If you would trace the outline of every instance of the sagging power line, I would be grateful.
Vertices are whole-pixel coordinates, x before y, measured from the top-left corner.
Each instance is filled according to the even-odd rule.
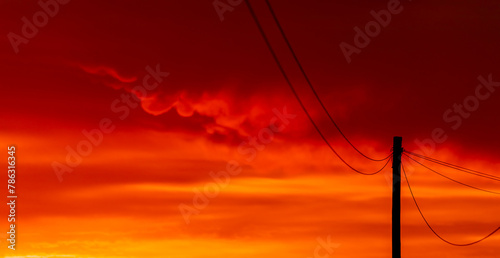
[[[370,173],[359,171],[344,160],[329,142],[321,131],[308,111],[294,87],[285,71],[249,1],[245,0],[251,15],[256,24],[259,31],[280,71],[298,102],[317,132],[333,153],[349,168],[358,173],[365,175],[373,175],[378,173],[384,169],[392,159],[393,165],[393,179],[392,240],[393,248],[392,253],[394,258],[401,258],[401,242],[400,233],[401,225],[400,221],[401,209],[401,169],[402,165],[401,158],[403,153],[409,158],[415,161],[429,170],[457,183],[482,191],[498,194],[497,192],[487,190],[472,186],[446,176],[426,166],[410,157],[409,154],[446,167],[493,180],[500,181],[500,177],[495,176],[442,161],[432,158],[410,152],[403,151],[401,137],[394,137],[393,150],[391,154],[385,158],[381,159],[374,159],[366,155],[356,148],[339,127],[323,103],[316,91],[298,58],[279,21],[269,1],[265,0],[269,10],[285,42],[307,83],[324,111],[328,116],[331,122],[351,147],[364,157],[372,161],[387,161],[380,170]],[[405,171],[403,166],[403,173],[406,179],[411,194],[415,204],[421,216],[427,225],[436,236],[443,241],[449,244],[457,246],[469,246],[480,242],[490,237],[500,229],[499,227],[486,236],[474,242],[463,244],[458,244],[448,241],[443,238],[433,229],[424,216],[414,196]]]
[[[294,87],[290,80],[274,50],[252,6],[249,1],[250,0],[245,0],[251,15],[255,22],[262,37],[266,44],[266,45],[270,52],[280,71],[292,92],[310,121],[322,139],[327,145],[330,149],[345,165],[355,172],[360,174],[367,175],[373,175],[379,173],[385,166],[381,169],[377,171],[373,172],[364,172],[359,170],[355,168],[351,165],[343,158],[340,155],[333,147],[329,142],[326,137],[322,132],[308,111]],[[377,159],[369,159],[376,161],[381,161],[388,160],[392,155],[388,155],[387,157],[379,160]],[[361,152],[356,148],[352,144],[342,132],[343,137],[359,152]],[[336,127],[340,130],[340,128]]]
[[[490,237],[498,231],[500,230],[500,227],[498,227],[490,233],[484,237],[478,240],[471,242],[463,244],[460,244],[454,243],[445,239],[438,234],[429,223],[425,216],[424,215],[417,202],[411,187],[405,170],[404,165],[402,165],[404,175],[409,189],[413,200],[416,206],[416,207],[422,218],[430,230],[440,239],[446,243],[447,243],[454,246],[468,246],[476,244]]]
[[[470,174],[498,181],[500,181],[500,177],[492,175],[482,172],[479,171],[466,168],[446,162],[442,161],[429,157],[411,152],[407,151],[404,152],[407,153],[411,155],[431,162],[453,169],[464,172]]]
[[[323,110],[327,115],[332,123],[339,132],[343,138],[347,141],[352,148],[361,155],[366,158],[373,161],[382,161],[387,158],[379,159],[375,159],[370,157],[366,155],[353,145],[340,128],[335,121],[328,110],[325,106],[314,87],[311,82],[309,78],[297,56],[281,25],[276,15],[272,6],[269,1],[270,0],[265,0],[266,3],[276,24],[292,55],[301,72],[305,79],[309,87],[312,91],[316,99],[317,99]]]
[[[410,159],[417,163],[423,167],[445,178],[454,182],[465,186],[471,188],[485,192],[491,193],[494,194],[500,194],[500,192],[497,192],[484,189],[467,184],[452,178],[442,174],[416,160],[411,157],[405,153],[404,154],[405,156]]]

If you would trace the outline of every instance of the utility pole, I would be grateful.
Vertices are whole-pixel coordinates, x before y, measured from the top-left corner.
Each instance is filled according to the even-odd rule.
[[[401,168],[402,144],[402,137],[393,137],[393,162],[392,166],[393,170],[393,188],[392,211],[392,258],[401,258]]]

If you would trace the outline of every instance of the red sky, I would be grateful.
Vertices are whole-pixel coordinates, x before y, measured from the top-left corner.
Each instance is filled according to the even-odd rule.
[[[328,257],[389,257],[391,248],[391,208],[390,165],[377,175],[363,176],[353,173],[334,156],[315,131],[279,71],[244,3],[235,6],[221,21],[211,1],[74,1],[59,5],[59,9],[16,54],[8,36],[11,32],[22,36],[23,17],[30,19],[42,9],[36,1],[0,1],[1,61],[0,141],[4,147],[14,144],[18,150],[18,250],[10,251],[4,241],[0,254],[9,257],[313,257],[320,237],[338,245]],[[348,64],[339,46],[342,41],[354,45],[355,29],[374,19],[369,11],[387,9],[387,1],[276,1],[271,1],[278,17],[307,73],[330,113],[351,141],[368,155],[379,158],[389,156],[393,136],[403,136],[403,148],[498,176],[500,165],[499,87],[481,88],[481,94],[489,94],[458,123],[442,117],[450,109],[477,94],[478,76],[500,83],[500,52],[498,48],[500,21],[497,1],[400,1],[401,10]],[[498,197],[455,184],[418,166],[411,166],[404,157],[414,193],[430,223],[445,238],[458,243],[475,241],[500,226]],[[402,189],[402,252],[404,257],[495,257],[500,250],[498,234],[472,247],[452,247],[437,239],[421,220],[404,181]],[[342,157],[355,167],[371,173],[384,165],[366,160],[353,151],[339,135],[304,82],[262,0],[251,1],[281,61],[316,122]],[[223,170],[234,160],[243,171],[231,177],[225,186],[187,225],[179,209],[179,204],[193,205],[194,191],[215,182],[209,174]],[[101,120],[108,118],[115,130],[103,134],[102,142],[69,173],[63,173],[61,183],[53,169],[54,162],[66,164],[67,146],[74,149],[86,138],[82,132],[97,129]],[[169,74],[134,108],[116,110],[111,103],[138,92],[132,91],[156,67]],[[490,190],[500,190],[497,184],[424,163],[454,178]],[[270,122],[286,126],[267,143],[257,142],[259,150],[251,151],[249,139],[261,135]],[[448,137],[431,151],[418,146],[440,127]],[[284,110],[295,116],[287,124],[272,118]],[[9,227],[4,216],[2,229]]]

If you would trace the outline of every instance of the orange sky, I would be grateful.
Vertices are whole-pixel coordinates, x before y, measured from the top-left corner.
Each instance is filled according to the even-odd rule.
[[[390,225],[391,191],[386,172],[372,177],[353,174],[339,164],[323,146],[317,148],[275,140],[259,153],[253,162],[240,161],[244,164],[242,173],[231,177],[226,187],[219,192],[199,214],[190,216],[190,223],[186,224],[177,207],[182,203],[193,206],[194,189],[202,189],[214,180],[208,175],[212,171],[224,170],[228,159],[242,160],[237,151],[222,144],[217,144],[177,133],[163,133],[155,131],[124,131],[107,137],[104,143],[70,174],[65,175],[62,183],[58,182],[49,164],[61,156],[60,135],[47,134],[42,137],[11,135],[18,140],[19,178],[18,188],[22,195],[19,207],[19,249],[14,253],[6,253],[6,257],[23,257],[36,254],[42,257],[218,257],[312,257],[318,239],[330,236],[333,243],[339,244],[332,257],[361,257],[368,253],[373,257],[387,257],[390,251]],[[410,176],[415,193],[427,217],[439,232],[448,239],[457,242],[473,241],[490,232],[497,223],[498,206],[497,197],[468,189],[423,170],[416,170]],[[430,256],[445,252],[454,257],[467,257],[483,255],[497,250],[498,235],[474,247],[451,247],[436,239],[423,223],[410,198],[407,188],[402,189],[402,227],[403,253],[405,257],[420,257],[423,245]],[[495,190],[495,185],[489,185],[469,177],[457,177]],[[487,166],[482,162],[466,164],[473,167]]]
[[[174,258],[237,257],[391,257],[391,164],[375,176],[364,176],[351,172],[323,143],[281,76],[244,4],[238,5],[221,22],[210,0],[193,2],[157,1],[142,5],[135,1],[115,2],[73,1],[61,7],[45,26],[15,53],[7,36],[1,40],[0,78],[3,94],[0,98],[0,142],[3,147],[16,145],[18,202],[17,213],[17,251],[9,250],[4,239],[0,254],[4,257],[70,257],[101,258],[170,257]],[[432,5],[424,1],[404,4],[405,10],[348,65],[337,45],[342,41],[352,41],[355,26],[362,26],[371,18],[370,11],[386,8],[387,1],[361,1],[358,5],[320,1],[272,1],[327,108],[353,143],[370,157],[383,158],[389,155],[393,136],[401,135],[406,150],[418,151],[441,160],[497,175],[500,167],[498,108],[500,93],[494,91],[456,128],[442,114],[474,93],[480,76],[500,82],[498,41],[499,17],[491,11],[492,0],[481,4]],[[498,196],[467,188],[441,177],[403,158],[414,194],[429,222],[440,235],[455,243],[473,242],[500,226]],[[402,184],[402,257],[496,257],[500,251],[500,233],[472,247],[453,247],[436,238],[421,219],[404,180]],[[339,135],[299,74],[260,1],[255,6],[286,69],[316,123],[342,157],[359,170],[370,172],[380,169],[386,162],[371,162],[358,155]],[[22,33],[22,16],[31,18],[41,7],[34,1],[1,1],[2,33]],[[436,170],[465,183],[499,192],[500,184],[423,162]],[[420,149],[419,141],[428,143],[437,127],[446,132],[446,141]],[[74,149],[92,147],[74,166],[68,163],[68,149]],[[332,245],[330,253],[321,248],[326,241]],[[7,231],[6,215],[0,224]],[[88,133],[97,143],[88,141]]]

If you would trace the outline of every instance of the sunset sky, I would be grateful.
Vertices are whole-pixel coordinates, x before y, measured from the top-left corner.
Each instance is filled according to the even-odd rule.
[[[354,173],[337,158],[319,136],[279,71],[244,1],[229,0],[162,1],[30,0],[0,0],[0,87],[0,144],[7,161],[7,146],[15,145],[17,158],[17,250],[8,250],[7,233],[2,233],[1,257],[166,258],[258,257],[263,258],[341,258],[366,257],[385,258],[391,256],[391,163],[373,177]],[[387,0],[375,1],[270,0],[287,36],[326,108],[352,143],[371,158],[386,158],[391,152],[393,136],[402,136],[404,149],[500,177],[500,49],[500,4],[494,0],[474,1]],[[442,237],[457,244],[476,241],[500,226],[500,196],[471,189],[450,181],[403,157],[412,190],[427,220]],[[367,160],[352,149],[334,127],[301,74],[275,24],[264,0],[250,0],[272,45],[308,111],[337,152],[354,167],[365,172],[375,172],[387,163]],[[451,246],[438,239],[422,221],[404,179],[402,183],[402,257],[497,257],[500,252],[500,232],[482,242],[468,247]],[[399,11],[348,61],[340,46],[342,42],[355,46],[357,29],[375,20],[373,15],[389,8],[396,5]],[[424,164],[452,178],[480,188],[500,192],[500,182],[477,177],[421,160]],[[1,232],[8,232],[8,205],[2,206]],[[25,28],[28,20],[36,31]],[[330,251],[324,249],[324,242],[330,242]],[[8,184],[5,172],[1,185]]]

